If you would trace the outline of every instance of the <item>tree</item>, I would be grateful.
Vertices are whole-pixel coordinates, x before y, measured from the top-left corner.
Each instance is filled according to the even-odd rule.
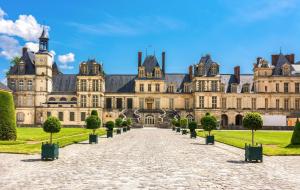
[[[293,134],[291,140],[291,144],[294,145],[300,145],[300,123],[298,119],[298,117],[296,123],[296,124],[294,128]]]
[[[174,126],[176,126],[176,123],[179,121],[175,118],[174,117],[171,121],[171,124]]]
[[[92,110],[91,113],[91,115],[98,116],[98,114],[97,110]]]
[[[101,124],[101,121],[99,117],[94,115],[92,115],[88,117],[85,122],[86,122],[86,128],[88,129],[92,129],[93,133],[94,136],[95,134],[96,128],[97,130],[100,126]]]
[[[215,116],[211,115],[210,113],[206,113],[206,115],[200,119],[202,120],[200,121],[202,126],[205,131],[208,131],[210,137],[210,135],[212,130],[215,130],[217,127],[217,118],[216,120]]]
[[[127,118],[127,121],[126,119],[128,126],[130,126],[132,125],[132,122],[131,118]]]
[[[180,118],[180,125],[182,128],[186,128],[188,124],[188,120],[186,118],[182,118],[181,120]]]
[[[247,113],[243,119],[243,125],[244,127],[252,130],[252,146],[254,146],[254,131],[255,131],[262,128],[263,126],[263,120],[261,114],[257,112],[250,112],[248,113]]]
[[[8,92],[0,90],[0,140],[16,140],[17,136],[16,125],[16,119],[15,108],[12,94]]]
[[[190,130],[191,131],[195,131],[197,127],[197,122],[193,121],[191,122],[190,122],[188,126]]]
[[[11,65],[16,65],[20,63],[22,59],[20,58],[22,57],[17,56],[13,57],[10,61]]]
[[[118,128],[120,128],[122,125],[123,120],[121,118],[117,118],[115,121],[115,126]]]
[[[125,119],[122,123],[123,128],[124,127],[127,127],[128,125],[127,119],[126,121]]]
[[[116,124],[112,121],[108,121],[107,123],[106,121],[106,127],[108,131],[112,131],[115,125]]]
[[[61,129],[61,125],[60,120],[55,117],[52,116],[48,117],[46,121],[43,124],[43,130],[48,133],[50,133],[50,144],[52,144],[52,134],[54,133],[58,133]]]

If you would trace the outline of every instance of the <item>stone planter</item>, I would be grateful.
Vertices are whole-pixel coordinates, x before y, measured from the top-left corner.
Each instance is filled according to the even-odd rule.
[[[196,138],[197,136],[197,134],[195,130],[191,130],[193,131],[190,131],[190,137],[192,138]]]
[[[180,133],[180,128],[178,126],[176,129],[176,132]]]
[[[172,131],[175,131],[177,129],[174,127],[172,127]]]
[[[116,134],[121,134],[121,130],[122,131],[119,127],[117,130],[116,128]]]
[[[257,161],[263,162],[263,149],[262,145],[257,146],[253,146],[245,144],[245,161],[251,162],[254,161],[259,162]]]
[[[107,138],[113,138],[113,130],[107,130]]]
[[[206,142],[207,146],[209,144],[214,144],[214,136],[206,136]]]
[[[125,127],[123,127],[123,132],[127,132],[127,128]]]
[[[98,135],[96,135],[90,134],[89,137],[89,144],[94,144],[92,143],[97,144],[98,144]]]
[[[41,152],[41,159],[44,160],[54,160],[55,158],[58,159],[59,153],[59,145],[57,144],[42,143]]]
[[[187,134],[187,130],[186,129],[182,129],[182,135],[186,135]]]

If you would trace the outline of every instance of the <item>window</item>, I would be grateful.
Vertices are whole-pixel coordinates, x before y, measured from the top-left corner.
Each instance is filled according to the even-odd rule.
[[[242,105],[241,107],[241,98],[237,98],[237,109],[241,109]]]
[[[187,98],[185,98],[185,109],[189,109],[190,108],[189,105],[189,99]]]
[[[51,112],[47,112],[47,117],[50,117],[51,116]]]
[[[243,87],[242,91],[244,92],[242,93],[249,93],[250,92],[249,88],[249,84],[244,84]]]
[[[155,109],[160,109],[160,100],[161,99],[157,98],[155,100]]]
[[[200,96],[199,99],[199,108],[202,109],[204,108],[204,96]]]
[[[133,99],[131,98],[127,98],[127,109],[132,109],[133,107]]]
[[[24,84],[23,80],[20,80],[19,83],[19,90],[22,91],[24,90]]]
[[[217,75],[217,70],[218,70],[216,65],[213,65],[211,69],[211,75]]]
[[[85,121],[86,117],[86,113],[85,112],[81,112],[81,121]]]
[[[140,92],[144,92],[144,84],[140,84]]]
[[[151,92],[153,90],[151,88],[151,84],[148,84],[148,92]]]
[[[299,93],[300,91],[299,89],[300,83],[295,83],[295,93]]]
[[[95,92],[99,91],[99,81],[97,80],[93,80],[93,84],[92,82],[93,86],[93,91]]]
[[[289,84],[288,83],[284,83],[284,93],[288,93],[289,89]]]
[[[212,96],[212,109],[216,109],[217,107],[217,96]]]
[[[62,121],[64,120],[64,116],[63,112],[59,112],[58,115],[59,120]]]
[[[28,80],[27,83],[27,90],[31,91],[32,89],[32,80]]]
[[[122,109],[123,107],[122,103],[123,105],[122,98],[118,98],[117,97],[116,102],[117,109]]]
[[[106,98],[106,108],[108,109],[112,109],[112,98]]]
[[[87,107],[87,104],[86,95],[82,95],[81,98],[81,107]]]
[[[16,84],[15,80],[11,80],[10,85],[11,85],[11,89],[14,90],[16,89]]]
[[[144,109],[144,100],[145,99],[141,98],[140,97],[139,102],[140,109]]]
[[[70,112],[70,113],[69,117],[70,121],[75,121],[75,113],[74,112]]]
[[[289,76],[290,72],[289,66],[284,66],[283,69],[283,75],[285,76]]]
[[[174,86],[172,85],[171,84],[168,88],[168,92],[173,93],[174,91]]]
[[[20,122],[24,122],[24,120],[25,114],[21,112],[18,112],[17,115],[17,121]]]
[[[203,63],[201,63],[203,64],[198,67],[199,75],[204,75],[205,71],[204,68]]]
[[[199,81],[199,90],[200,92],[204,92],[205,88],[205,81]]]
[[[68,100],[64,97],[63,97],[61,98],[60,99],[61,102],[66,102]]]
[[[265,92],[268,92],[268,88],[269,87],[265,86]]]
[[[87,74],[87,65],[83,65],[82,68],[82,72],[83,74]]]
[[[71,100],[73,102],[77,102],[77,98],[76,97],[72,97]]]
[[[296,98],[295,101],[295,110],[298,110],[299,112],[300,108],[300,99],[298,98]]]
[[[279,83],[276,83],[276,92],[279,92]]]
[[[175,99],[171,98],[169,100],[169,109],[174,109],[174,100]]]
[[[159,78],[160,76],[160,72],[157,68],[155,71],[155,78]]]
[[[217,81],[211,81],[211,91],[213,92],[217,92]]]
[[[268,109],[268,100],[269,99],[265,98],[265,109]]]
[[[220,85],[220,90],[221,92],[225,92],[225,85],[223,84]]]
[[[85,80],[81,80],[81,91],[87,91],[87,81]]]
[[[251,105],[253,110],[257,109],[256,108],[256,98],[252,98],[251,101]]]
[[[93,104],[94,109],[95,108],[99,107],[99,100],[98,95],[93,95],[92,99],[93,98],[92,100]]]
[[[289,100],[290,99],[286,98],[284,100],[284,108],[285,110],[289,110]]]
[[[276,99],[276,110],[279,110],[280,108],[280,100],[278,99]]]
[[[189,86],[186,84],[184,84],[184,92],[189,92]]]
[[[231,84],[231,92],[233,93],[237,93],[237,85],[235,84]]]
[[[227,106],[226,103],[227,105],[226,98],[222,98],[222,109],[226,109]]]
[[[160,84],[155,84],[155,88],[156,92],[160,92]]]

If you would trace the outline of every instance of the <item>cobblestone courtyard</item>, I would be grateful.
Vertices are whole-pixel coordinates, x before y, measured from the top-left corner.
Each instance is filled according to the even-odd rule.
[[[100,138],[98,145],[91,145],[84,143],[69,146],[60,150],[60,159],[53,162],[42,162],[39,155],[26,155],[0,154],[0,189],[124,189],[246,189],[300,189],[300,157],[265,157],[264,163],[243,163],[243,150],[218,143],[213,146],[205,146],[203,138],[190,139],[188,135],[183,136],[170,130],[150,128],[136,129],[124,134],[116,136],[112,139]]]

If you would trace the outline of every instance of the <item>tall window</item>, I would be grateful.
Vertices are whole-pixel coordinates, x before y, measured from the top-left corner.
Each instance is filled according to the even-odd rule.
[[[47,117],[50,117],[51,116],[51,112],[48,111],[47,113]]]
[[[295,93],[299,93],[300,91],[299,89],[300,83],[295,83]]]
[[[185,109],[189,109],[190,108],[189,105],[189,99],[187,98],[185,98]]]
[[[276,99],[276,110],[279,110],[280,108],[280,100],[278,99]]]
[[[87,81],[85,80],[81,80],[81,91],[87,91]]]
[[[257,109],[256,108],[256,98],[252,98],[251,101],[251,105],[253,110]]]
[[[244,84],[242,88],[244,89],[242,91],[245,93],[249,93],[250,92],[249,85],[250,84],[245,84],[245,86]]]
[[[290,73],[290,71],[289,66],[285,66],[283,69],[283,74],[284,76],[288,76]]]
[[[19,83],[19,90],[22,91],[24,90],[24,84],[23,80],[20,80]]]
[[[85,112],[81,112],[81,121],[85,121],[86,117],[86,113]]]
[[[151,86],[152,88],[151,84],[148,84],[148,92],[151,92],[152,91]]]
[[[212,66],[211,71],[211,75],[216,75],[217,73],[217,66],[213,65],[215,66]]]
[[[221,92],[225,92],[225,85],[223,84],[220,85],[220,90]]]
[[[284,100],[284,108],[285,110],[289,110],[289,100],[290,99],[286,98]]]
[[[227,105],[226,98],[223,98],[221,99],[222,103],[222,109],[226,109],[227,106],[226,103]]]
[[[99,91],[99,80],[93,80],[93,91],[95,92]]]
[[[15,80],[11,80],[10,85],[12,90],[15,90],[16,88],[16,84]]]
[[[300,99],[298,98],[296,99],[295,100],[295,110],[298,110],[299,112],[300,108]]]
[[[98,95],[93,95],[92,99],[93,98],[92,100],[93,102],[93,106],[94,108],[99,107],[99,100]]]
[[[140,92],[144,92],[144,84],[140,84]]]
[[[212,96],[212,109],[216,109],[217,107],[217,96]]]
[[[155,70],[155,78],[159,78],[160,76],[160,71],[159,70]]]
[[[288,83],[284,83],[284,93],[288,93],[289,89],[289,84]]]
[[[241,109],[242,105],[241,106],[242,102],[241,104],[241,98],[237,98],[237,109]]]
[[[63,112],[59,112],[58,115],[59,120],[62,121],[64,120],[64,116]]]
[[[265,98],[265,109],[268,109],[268,100],[269,99]]]
[[[127,109],[132,109],[133,107],[133,99],[131,98],[127,98]]]
[[[171,84],[168,88],[168,92],[173,93],[174,91],[174,86],[172,85]]]
[[[68,113],[70,114],[69,117],[70,121],[75,121],[75,113],[73,112]]]
[[[123,104],[122,98],[118,98],[117,97],[116,102],[117,106],[116,104],[117,109],[122,109],[123,107],[122,103]]]
[[[189,86],[186,84],[184,84],[184,92],[189,92]]]
[[[200,92],[204,92],[205,88],[205,81],[201,80],[203,81],[198,81],[199,83],[199,90]]]
[[[174,109],[174,100],[175,99],[171,98],[169,100],[169,109]]]
[[[204,96],[200,96],[199,99],[199,108],[202,109],[204,108]]]
[[[161,99],[157,98],[155,100],[155,109],[160,109],[160,100]]]
[[[160,92],[160,84],[155,84],[155,88],[156,92]]]
[[[217,81],[211,81],[211,90],[212,92],[216,92],[217,90]]]
[[[18,112],[17,115],[17,121],[19,122],[23,122],[24,120],[25,114],[22,112]]]
[[[27,90],[31,91],[32,89],[32,80],[28,80],[27,83]]]
[[[141,98],[139,100],[139,105],[140,109],[144,109],[144,100],[145,99]]]
[[[233,93],[237,93],[237,85],[235,84],[231,84],[231,92]]]
[[[279,83],[276,83],[276,92],[279,92]]]
[[[87,104],[86,95],[82,95],[81,98],[81,107],[87,107]]]
[[[106,98],[106,108],[108,109],[112,109],[112,98]]]

